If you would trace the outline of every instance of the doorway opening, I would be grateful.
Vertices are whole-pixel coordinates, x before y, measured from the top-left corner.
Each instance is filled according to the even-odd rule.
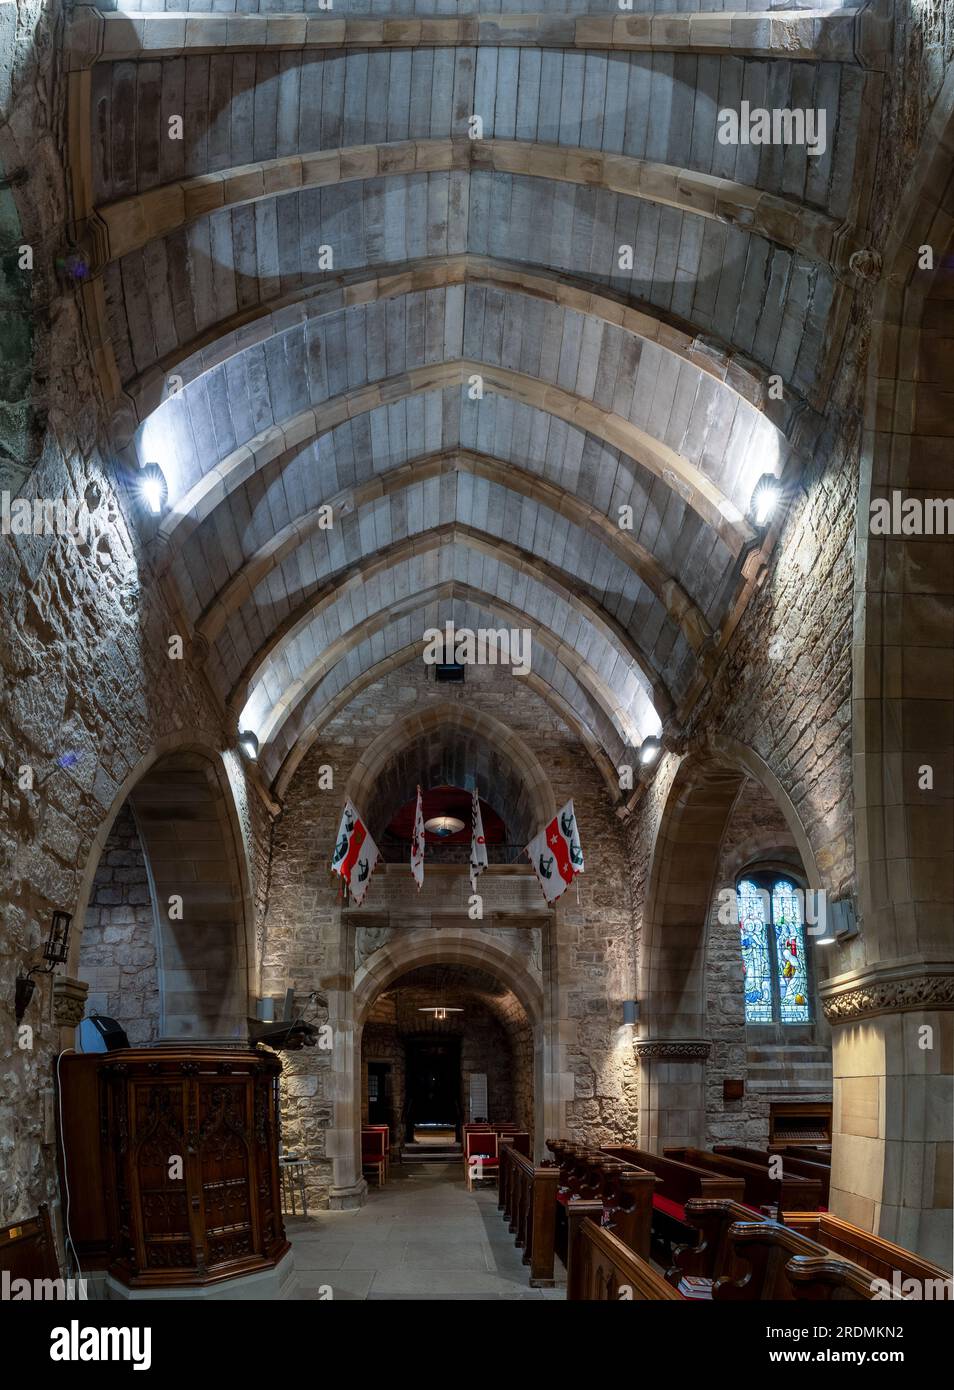
[[[461,1039],[457,1037],[425,1037],[405,1039],[406,1065],[406,1094],[404,1128],[409,1142],[416,1144],[443,1145],[460,1141],[462,1120],[461,1097]]]

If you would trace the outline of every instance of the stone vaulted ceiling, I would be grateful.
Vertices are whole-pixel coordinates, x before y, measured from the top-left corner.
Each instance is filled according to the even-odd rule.
[[[231,721],[258,734],[263,772],[274,785],[297,747],[387,666],[418,658],[426,626],[531,627],[534,684],[603,761],[625,762],[645,736],[682,727],[755,585],[774,540],[748,519],[753,487],[766,472],[792,486],[820,437],[855,285],[850,258],[864,247],[872,144],[864,114],[880,96],[878,33],[852,9],[646,13],[598,0],[513,14],[509,3],[303,1],[261,15],[208,0],[209,11],[75,10],[70,43],[71,180],[76,237],[91,263],[83,301],[120,462],[162,465],[170,495],[155,538],[164,585]],[[717,112],[741,105],[824,109],[827,148],[720,143]]]

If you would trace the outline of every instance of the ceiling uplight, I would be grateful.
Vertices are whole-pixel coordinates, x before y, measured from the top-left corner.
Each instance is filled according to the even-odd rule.
[[[639,752],[640,761],[644,766],[648,766],[654,763],[660,752],[661,748],[660,739],[654,736],[649,736],[642,741]]]
[[[149,463],[141,471],[139,477],[139,488],[140,494],[150,513],[154,515],[160,514],[168,494],[166,480],[162,470],[157,463]]]
[[[463,1008],[459,1007],[445,1006],[433,1006],[419,1007],[417,1011],[434,1015],[435,1021],[444,1021],[449,1013],[464,1012]]]
[[[257,759],[259,750],[259,744],[257,736],[251,731],[247,730],[240,732],[238,740],[240,747],[249,759],[253,761]]]
[[[425,821],[425,829],[435,835],[445,837],[458,833],[464,829],[464,822],[456,817],[448,815],[440,815]]]
[[[751,515],[756,525],[760,527],[767,525],[777,506],[781,496],[781,486],[777,478],[770,474],[766,474],[761,477],[754,490],[751,505]]]

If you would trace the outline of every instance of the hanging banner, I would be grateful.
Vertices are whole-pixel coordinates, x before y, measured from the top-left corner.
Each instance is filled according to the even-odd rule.
[[[477,876],[487,867],[488,859],[478,794],[476,786],[472,793],[472,830],[470,864],[470,878],[472,893],[476,893]]]
[[[345,805],[337,836],[331,867],[348,885],[353,900],[359,906],[365,895],[372,874],[379,857],[379,851],[352,802],[348,800]]]
[[[423,813],[422,789],[418,785],[414,827],[411,844],[410,865],[412,875],[417,883],[418,891],[422,888],[424,876],[425,832]]]
[[[573,804],[571,799],[557,815],[528,845],[526,851],[548,903],[557,900],[570,885],[576,875],[584,872],[584,862]]]

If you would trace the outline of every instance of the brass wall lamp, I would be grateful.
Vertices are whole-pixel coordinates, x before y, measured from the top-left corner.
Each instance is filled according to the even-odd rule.
[[[51,973],[57,965],[65,963],[68,957],[68,947],[72,918],[72,914],[59,910],[54,910],[48,939],[44,948],[43,957],[48,963],[46,967],[35,966],[25,974],[19,973],[16,978],[15,1007],[16,1023],[20,1023],[36,989],[36,982],[31,978],[34,974]]]

